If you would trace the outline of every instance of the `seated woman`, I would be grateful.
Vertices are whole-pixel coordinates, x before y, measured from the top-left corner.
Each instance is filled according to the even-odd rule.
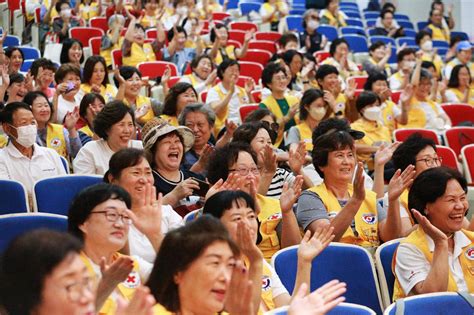
[[[138,287],[147,280],[153,266],[137,256],[125,256],[118,252],[127,244],[129,228],[134,217],[130,212],[131,202],[130,195],[122,188],[114,185],[104,184],[97,184],[81,191],[72,202],[68,214],[68,231],[84,243],[84,248],[79,257],[85,265],[89,276],[96,287],[99,283],[97,291],[96,308],[101,310],[97,314],[115,314],[119,299],[131,300]]]
[[[105,101],[101,95],[96,93],[87,93],[82,99],[79,108],[79,114],[85,125],[78,130],[79,137],[83,146],[88,142],[92,140],[99,140],[99,137],[94,133],[93,129],[93,122],[98,113],[102,110],[105,105]]]
[[[41,146],[47,147],[55,150],[60,155],[67,159],[75,157],[82,146],[80,140],[78,133],[75,126],[79,118],[79,112],[77,107],[75,111],[67,114],[64,120],[64,125],[50,123],[53,109],[45,94],[39,91],[33,91],[26,94],[23,101],[31,107],[33,115],[37,123],[38,133],[36,143]]]
[[[117,88],[109,83],[107,72],[107,66],[104,58],[100,56],[95,55],[90,57],[86,60],[83,72],[81,88],[82,95],[88,93],[93,92],[101,94],[104,98],[106,102],[114,100],[117,93]]]
[[[279,250],[288,246],[299,244],[301,241],[301,236],[292,206],[300,192],[303,179],[299,176],[291,189],[287,184],[283,190],[282,195],[279,201],[262,195],[257,193],[257,187],[259,186],[260,174],[257,157],[248,144],[237,142],[233,142],[223,147],[215,150],[209,161],[208,178],[209,183],[214,184],[220,180],[225,181],[229,176],[236,177],[240,177],[239,188],[243,191],[249,193],[254,198],[260,209],[258,218],[261,223],[260,232],[263,238],[259,245],[265,259],[269,261],[273,255]],[[282,226],[282,231],[281,236],[277,234],[278,226]]]
[[[190,64],[192,72],[191,74],[185,75],[180,78],[179,82],[183,82],[191,84],[194,88],[198,95],[202,92],[209,90],[214,84],[216,80],[217,76],[217,71],[214,67],[211,57],[205,54],[201,54],[193,59]]]
[[[137,68],[129,66],[123,66],[115,73],[114,80],[115,84],[119,87],[116,97],[116,100],[120,100],[135,111],[135,120],[141,125],[143,125],[154,117],[155,117],[155,113],[154,108],[161,108],[161,103],[154,99],[140,94],[143,84],[141,72]]]
[[[399,123],[398,128],[421,128],[432,129],[436,131],[441,132],[452,125],[450,119],[440,105],[430,99],[432,84],[432,75],[426,70],[421,68],[421,60],[417,59],[417,64],[412,77],[412,87],[408,86],[402,93],[400,98],[401,104],[401,110],[397,108],[395,112],[395,117],[398,123]]]
[[[210,40],[212,44],[212,47],[205,50],[205,53],[209,55],[213,60],[215,65],[220,65],[224,60],[229,59],[235,60],[241,58],[242,58],[246,55],[248,48],[248,44],[254,33],[247,31],[242,48],[237,48],[233,45],[229,45],[228,42],[229,36],[227,27],[221,23],[217,23],[214,28],[211,29],[210,36]]]
[[[316,9],[307,9],[303,16],[303,27],[304,31],[299,34],[300,48],[306,48],[306,52],[312,55],[317,51],[324,50],[327,43],[327,37],[317,32],[320,23],[320,19],[318,13]]]
[[[109,169],[104,176],[104,181],[122,187],[130,194],[131,200],[131,206],[130,210],[134,213],[135,221],[130,227],[129,234],[128,245],[127,249],[130,255],[138,256],[152,264],[154,261],[164,235],[169,231],[182,225],[182,218],[173,210],[171,206],[161,204],[162,198],[157,196],[156,190],[153,185],[154,179],[151,167],[146,158],[143,149],[127,148],[114,153],[109,162]]]
[[[388,128],[381,123],[382,119],[381,105],[378,95],[373,92],[363,91],[356,100],[356,107],[361,116],[362,117],[351,124],[351,128],[362,132],[365,134],[363,138],[356,141],[357,147],[356,151],[358,159],[367,165],[369,171],[373,171],[374,167],[374,163],[373,156],[382,145],[389,145],[392,141],[392,136]]]
[[[339,9],[339,0],[326,0],[324,9],[320,11],[321,24],[328,24],[337,28],[343,26],[347,26],[346,20],[347,18],[346,14]]]
[[[106,33],[102,37],[101,41],[100,54],[106,61],[107,69],[111,69],[113,64],[112,59],[112,51],[121,48],[123,40],[123,36],[121,36],[121,31],[125,24],[125,19],[123,15],[115,14],[110,16],[108,20],[108,29]]]
[[[55,75],[56,89],[53,98],[53,116],[52,121],[61,124],[63,123],[67,113],[72,112],[78,107],[81,101],[82,97],[79,92],[80,91],[81,75],[80,69],[75,65],[67,63],[60,66]]]
[[[142,141],[135,140],[135,122],[133,110],[128,107],[121,101],[113,101],[106,104],[104,108],[97,115],[93,122],[94,126],[94,131],[101,139],[89,142],[84,145],[79,152],[73,162],[74,172],[78,174],[91,174],[104,175],[108,169],[110,159],[113,154],[121,149],[129,147],[142,149]]]
[[[5,76],[5,78],[8,77],[8,80],[4,80],[0,89],[0,100],[4,101],[5,105],[14,102],[21,102],[28,91],[25,84],[26,78],[20,73],[14,73],[8,76]]]
[[[280,21],[284,21],[286,16],[289,14],[289,8],[287,2],[284,0],[266,0],[260,8],[259,13],[262,19],[262,23],[270,23],[271,31],[279,31],[279,27]]]
[[[62,66],[67,63],[71,63],[81,69],[81,64],[83,63],[84,59],[83,46],[81,42],[76,39],[68,38],[63,41],[63,44],[60,55],[60,60]]]
[[[86,268],[80,257],[83,246],[78,239],[65,233],[44,229],[40,229],[23,234],[11,242],[2,256],[2,267],[0,271],[0,309],[4,309],[5,314],[36,314],[40,315],[53,314],[95,314],[95,291],[93,284]],[[37,267],[32,269],[32,264]]]
[[[19,73],[22,65],[25,59],[22,51],[19,47],[11,46],[10,46],[5,49],[4,53],[5,59],[5,64],[8,65],[8,73],[9,75]]]
[[[356,164],[354,137],[360,140],[362,132],[344,131],[329,127],[335,118],[324,121],[316,128],[313,142],[314,148],[312,154],[314,167],[320,176],[324,179],[323,183],[304,191],[299,199],[296,212],[300,226],[305,230],[309,230],[314,233],[319,228],[329,225],[334,226],[335,241],[360,245],[369,250],[374,250],[383,241],[387,241],[399,237],[400,225],[399,221],[392,213],[384,211],[377,201],[375,192],[365,190],[364,183],[363,164],[360,162]],[[351,183],[354,175],[354,184]]]
[[[340,78],[344,81],[351,76],[361,75],[362,74],[357,65],[357,64],[352,61],[348,58],[349,50],[349,46],[347,41],[343,38],[337,38],[331,42],[330,51],[331,57],[325,59],[321,64],[324,65],[331,65],[336,67],[339,73]]]
[[[248,144],[256,155],[258,160],[258,166],[261,171],[260,181],[258,187],[258,192],[263,195],[277,199],[281,197],[285,183],[291,185],[294,183],[296,175],[301,175],[305,180],[305,184],[302,188],[308,188],[313,185],[310,179],[305,177],[303,169],[306,155],[304,149],[304,145],[302,144],[290,151],[288,162],[291,172],[283,168],[279,168],[277,163],[276,154],[273,149],[273,144],[270,135],[270,129],[262,122],[253,122],[249,123],[245,123],[237,128],[232,139],[233,142],[242,142]]]
[[[178,118],[181,113],[186,106],[190,104],[196,103],[198,100],[198,95],[192,84],[182,82],[178,82],[173,86],[171,87],[166,96],[164,101],[162,114],[159,116],[173,126],[178,127]]]
[[[399,27],[398,23],[395,23],[394,14],[390,9],[386,10],[382,10],[380,14],[380,24],[375,27],[374,31],[374,35],[391,37],[392,38],[396,38],[400,37],[405,36],[404,32],[403,27]]]
[[[142,130],[143,142],[144,149],[147,155],[148,161],[152,169],[156,191],[163,194],[163,203],[172,206],[177,213],[183,216],[189,212],[198,208],[200,199],[194,192],[199,190],[199,183],[194,179],[205,180],[202,176],[190,171],[184,169],[180,170],[184,154],[193,146],[194,138],[192,131],[188,128],[183,126],[176,127],[168,124],[166,120],[159,118],[155,118],[146,123]]]
[[[443,24],[443,20],[444,18],[441,10],[437,9],[432,9],[430,12],[430,16],[428,21],[428,25],[426,26],[426,30],[431,33],[432,40],[437,40],[446,41],[448,44],[450,41],[450,29],[446,23]]]
[[[436,69],[437,77],[441,77],[442,71],[444,67],[444,63],[442,58],[437,52],[437,50],[433,48],[433,43],[431,33],[425,30],[420,30],[416,35],[415,39],[416,45],[418,45],[423,53],[422,57],[422,61],[429,61],[434,63]]]
[[[218,192],[207,199],[203,209],[203,214],[208,214],[218,218],[225,226],[229,232],[231,237],[238,245],[242,253],[242,258],[249,271],[249,278],[253,281],[254,289],[254,303],[257,302],[259,311],[263,312],[286,305],[290,303],[291,296],[285,288],[272,266],[265,261],[261,252],[257,246],[260,237],[255,201],[250,195],[242,191],[231,191],[227,190]],[[332,239],[331,228],[324,231],[319,231],[313,235],[313,239],[310,241],[310,233],[308,232],[298,248],[298,265],[294,287],[298,288],[303,282],[310,283],[311,263],[316,256],[325,249]],[[262,287],[261,283],[266,281],[270,279],[268,287]],[[242,241],[241,235],[247,235],[246,241]]]
[[[469,207],[467,196],[467,184],[465,178],[456,170],[445,167],[437,167],[425,171],[416,178],[410,190],[408,204],[419,226],[405,239],[401,241],[394,258],[395,262],[394,273],[396,278],[393,296],[394,300],[412,295],[445,291],[474,293],[474,276],[470,271],[472,251],[474,244],[474,233],[463,229],[463,221]]]
[[[370,73],[368,78],[364,86],[364,91],[371,91],[375,93],[379,97],[381,104],[381,123],[388,128],[391,135],[396,128],[396,123],[394,111],[397,106],[391,99],[391,91],[388,82],[387,77],[384,73],[378,72]]]
[[[445,93],[443,100],[442,98],[443,103],[462,103],[469,104],[474,106],[474,89],[471,84],[472,80],[471,75],[469,69],[466,65],[460,64],[461,65],[456,65],[453,69],[447,86],[448,88]],[[443,97],[443,94],[440,95]]]
[[[91,18],[96,17],[102,16],[102,4],[101,0],[96,1],[92,0],[82,0],[77,2],[76,3],[76,8],[78,8],[77,12],[78,11],[81,18],[88,23],[89,23]]]
[[[304,85],[310,83],[307,77],[303,78],[302,75],[303,63],[303,59],[304,59],[302,54],[296,50],[291,49],[284,52],[280,55],[281,59],[286,65],[288,68],[287,74],[289,80],[287,88],[294,94],[299,97],[304,90]]]
[[[240,114],[239,110],[240,106],[255,102],[251,93],[256,83],[250,78],[245,84],[245,88],[238,86],[237,83],[240,73],[240,66],[237,60],[226,59],[217,67],[217,74],[221,82],[209,90],[207,97],[206,102],[216,113],[216,122],[214,128],[216,136],[224,126],[226,119],[238,124],[240,123]]]
[[[81,26],[83,22],[77,17],[73,15],[73,13],[70,2],[66,0],[60,0],[55,3],[55,8],[59,15],[59,18],[53,20],[53,31],[57,36],[61,44],[65,39],[69,38],[69,28]]]
[[[322,91],[317,89],[310,89],[304,92],[299,105],[299,111],[300,123],[290,128],[285,140],[285,146],[289,147],[290,150],[294,150],[302,140],[305,144],[306,151],[311,152],[313,148],[312,139],[312,134],[314,130],[322,120],[329,118],[332,112],[324,99],[324,95]]]
[[[392,70],[388,62],[391,56],[392,52],[391,44],[386,45],[383,41],[378,41],[374,43],[369,47],[369,52],[370,58],[363,63],[363,70],[369,74],[377,73],[381,72],[388,77],[392,75]]]
[[[52,99],[54,95],[55,88],[50,86],[53,85],[54,86],[54,75],[57,70],[56,64],[50,60],[45,58],[39,58],[34,61],[31,65],[30,72],[34,80],[35,90],[43,92],[47,96],[48,100]]]

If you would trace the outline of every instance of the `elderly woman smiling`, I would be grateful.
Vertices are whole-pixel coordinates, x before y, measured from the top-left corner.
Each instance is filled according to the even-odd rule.
[[[106,105],[94,120],[94,132],[103,139],[88,142],[79,152],[73,162],[74,172],[80,174],[93,174],[104,175],[109,166],[109,161],[114,152],[116,152],[123,148],[131,147],[138,148],[142,148],[142,143],[136,140],[132,140],[135,136],[135,123],[133,110],[128,107],[121,101],[112,101]]]

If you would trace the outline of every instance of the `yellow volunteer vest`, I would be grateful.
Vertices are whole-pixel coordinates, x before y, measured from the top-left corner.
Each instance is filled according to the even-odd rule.
[[[260,103],[264,104],[264,105],[274,114],[277,120],[281,119],[287,113],[283,113],[277,102],[277,101],[273,95],[270,95]],[[293,106],[299,106],[299,101],[300,101],[297,97],[290,95],[286,95],[285,98],[290,108]],[[283,134],[279,133],[274,145],[275,147],[279,147],[283,139]],[[299,114],[297,114],[294,119],[297,124],[299,123]]]
[[[141,279],[139,273],[139,267],[138,263],[134,259],[134,266],[132,272],[128,275],[126,280],[118,285],[116,290],[129,302],[135,293],[135,289],[141,285]],[[98,314],[101,315],[111,315],[115,313],[117,307],[117,303],[110,295],[104,304]],[[80,256],[82,260],[86,266],[90,275],[97,286],[98,280],[90,260],[83,251]],[[115,260],[124,255],[118,253],[114,253],[113,260]]]
[[[0,134],[0,148],[3,148],[7,145],[8,141],[8,137],[4,134]]]
[[[66,158],[67,158],[67,152],[66,141],[64,137],[64,135],[63,126],[59,124],[48,123],[47,128],[47,134],[46,141],[47,147],[53,149],[60,155]]]
[[[155,117],[151,104],[150,98],[147,97],[142,95],[138,95],[135,101],[135,112],[144,106],[148,106],[148,110],[146,114],[140,118],[140,124],[144,124]],[[124,98],[124,100],[123,100],[126,105],[130,107],[129,101]]]
[[[235,54],[235,46],[231,45],[227,45],[224,50],[228,58],[231,59],[235,60],[236,59]],[[218,65],[223,62],[223,57],[221,53],[221,49],[222,49],[221,47],[219,50],[218,48],[217,54],[214,61],[216,65]]]
[[[260,213],[258,214],[258,218],[261,223],[260,228],[260,232],[263,238],[261,242],[258,246],[262,252],[265,260],[269,261],[276,252],[281,249],[280,242],[276,230],[277,225],[282,221],[282,215],[280,205],[278,200],[261,195],[257,193],[257,201],[259,205],[260,209]]]
[[[389,129],[390,135],[392,135],[397,126],[396,127],[396,122],[394,114],[394,108],[396,105],[393,101],[389,100],[386,100],[382,109],[382,117],[384,125]]]
[[[374,247],[379,245],[378,226],[378,220],[376,206],[376,195],[374,192],[366,190],[365,195],[366,193],[365,199],[354,217],[356,234],[353,231],[351,227],[346,230],[341,239],[340,242],[358,245],[365,247]],[[324,183],[323,183],[308,190],[318,194],[327,210],[328,214],[332,213],[336,214],[340,212],[342,208],[333,193],[328,190]],[[349,183],[348,188],[349,195],[353,194],[353,185]]]
[[[444,65],[444,64],[441,58],[438,54],[432,55],[429,54],[425,52],[424,51],[421,59],[423,60],[421,61],[429,61],[434,63],[438,75],[441,75],[441,71]]]
[[[411,101],[410,108],[408,112],[408,121],[406,125],[399,124],[398,126],[400,129],[405,128],[425,128],[427,122],[426,119],[426,115],[424,110],[419,103],[420,103],[414,96]],[[424,103],[428,103],[433,109],[437,114],[438,112],[435,102],[429,100]]]
[[[154,12],[153,16],[149,16],[145,14],[144,14],[140,24],[146,29],[154,27],[156,27],[156,19],[157,21],[156,10],[155,13]]]
[[[88,21],[93,17],[97,17],[98,15],[99,10],[98,3],[96,2],[91,2],[89,6],[82,4],[79,7],[79,9],[81,13],[82,18],[86,21]]]
[[[426,27],[429,28],[431,30],[432,34],[432,40],[440,40],[445,41],[449,43],[450,41],[450,33],[449,29],[445,28],[441,28],[436,26],[432,24],[430,24]]]
[[[474,232],[462,229],[461,232],[465,234],[471,241],[471,244],[465,247],[459,258],[460,263],[469,293],[474,293]],[[429,249],[425,233],[421,227],[419,227],[414,231],[405,239],[400,242],[415,245],[424,255],[431,265],[433,258],[433,254]],[[392,261],[392,269],[395,276],[395,280],[393,298],[394,301],[398,299],[406,296],[398,280],[394,271],[396,260],[396,252]],[[455,281],[450,269],[447,292],[457,292],[458,289]]]
[[[101,56],[105,59],[107,67],[112,65],[112,51],[117,49],[121,49],[121,48],[123,41],[123,37],[119,37],[118,42],[114,44],[109,48],[105,49],[100,48],[100,56]],[[111,30],[107,31],[107,36],[111,39]]]
[[[300,137],[300,142],[302,139],[305,143],[305,146],[307,151],[312,151],[313,149],[312,136],[312,131],[309,126],[304,122],[299,123],[301,124],[296,125],[296,127],[299,133]]]
[[[462,92],[457,88],[449,88],[448,90],[454,93],[456,96],[459,102],[461,103],[464,98],[464,93]],[[474,106],[474,90],[472,87],[469,96],[470,94],[470,96],[468,100],[468,104]]]
[[[222,128],[223,128],[225,124],[225,120],[227,119],[228,115],[229,103],[226,107],[225,113],[220,115],[216,114],[216,118],[214,128],[215,135],[217,135]],[[248,103],[249,99],[248,101],[247,95],[245,91],[242,87],[236,85],[235,88],[237,89],[240,102],[241,105]],[[213,87],[218,94],[218,95],[220,99],[224,99],[226,95],[222,90],[219,84]]]
[[[77,131],[80,131],[89,136],[89,137],[93,137],[94,133],[93,132],[88,125],[86,125],[84,126]]]
[[[261,302],[258,314],[263,314],[267,311],[274,309],[275,305],[273,299],[273,284],[271,280],[272,276],[271,270],[267,266],[264,262],[262,265],[262,283],[261,298]],[[251,267],[247,257],[243,256],[244,265],[248,268]]]
[[[324,10],[323,17],[326,17],[329,21],[329,25],[336,27],[347,26],[347,23],[345,22],[344,18],[341,13],[342,12],[338,12],[338,16],[337,18],[328,10]]]
[[[111,101],[115,99],[117,92],[117,91],[116,87],[110,84],[106,84],[106,86],[100,85],[100,93],[104,98],[106,102],[106,103]],[[84,94],[91,93],[91,85],[87,83],[82,83],[80,87]]]
[[[159,116],[161,117],[160,118],[167,120],[169,124],[176,127],[179,126],[178,120],[176,116],[171,116],[163,114]]]
[[[386,63],[384,69],[385,73],[387,77],[390,77],[392,73],[391,69],[388,63]],[[377,67],[378,63],[379,62],[377,62],[371,57],[370,56],[369,61],[372,65],[376,65]]]
[[[124,56],[123,59],[123,65],[136,67],[139,63],[149,61],[156,61],[156,57],[152,47],[150,43],[145,43],[141,46],[135,43],[132,43],[131,48],[131,52],[129,56]]]
[[[160,304],[155,304],[153,308],[153,314],[156,315],[173,315],[178,314],[180,313],[175,313],[168,311],[165,307]],[[223,311],[216,314],[214,315],[229,315],[229,313]]]
[[[339,93],[335,100],[336,102],[336,107],[337,111],[342,111],[343,115],[344,116],[345,116],[345,112],[347,100],[346,96],[342,93]],[[335,113],[334,113],[330,116],[333,117],[335,116]]]

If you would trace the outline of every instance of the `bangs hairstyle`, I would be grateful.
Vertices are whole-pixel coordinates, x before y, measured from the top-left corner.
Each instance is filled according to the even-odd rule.
[[[196,96],[196,100],[198,99],[198,95],[196,91],[192,85],[188,83],[184,82],[178,82],[170,88],[168,93],[165,98],[163,110],[162,114],[172,116],[176,116],[177,112],[178,97],[189,89],[191,89]]]
[[[173,131],[165,134],[164,134],[158,137],[153,145],[150,150],[146,150],[145,152],[145,156],[149,163],[152,168],[155,168],[156,166],[155,158],[156,154],[160,154],[157,151],[158,146],[159,142],[168,137],[175,135],[178,137],[183,147],[183,152],[184,150],[184,140],[180,133],[176,130]],[[150,138],[157,132],[155,131],[151,131],[150,134],[149,138]],[[185,159],[185,154],[183,154],[182,159],[180,162],[181,165]]]
[[[409,209],[417,209],[422,215],[427,216],[425,211],[427,204],[434,203],[438,198],[442,197],[445,193],[447,185],[450,180],[456,180],[460,185],[465,193],[467,194],[467,181],[457,170],[447,167],[441,166],[439,167],[431,168],[424,171],[416,177],[410,189],[408,197],[408,205]]]
[[[217,219],[211,216],[203,216],[179,228],[168,232],[164,238],[156,258],[153,269],[146,284],[158,303],[165,307],[169,311],[175,313],[180,311],[181,307],[179,296],[179,287],[174,278],[181,272],[185,272],[205,251],[208,247],[215,243],[220,242],[227,244],[236,259],[240,254],[239,249],[232,240],[223,224]]]
[[[319,99],[324,97],[323,91],[322,91],[318,89],[313,88],[306,90],[303,95],[300,102],[300,119],[305,121],[309,114],[309,113],[306,107],[313,103],[315,101]],[[326,114],[323,118],[323,120],[328,117],[332,112],[332,110],[328,110]],[[326,101],[325,102],[325,108],[329,108]]]
[[[337,151],[342,150],[348,148],[354,151],[354,139],[347,131],[335,129],[331,129],[324,134],[320,136],[313,140],[313,145],[314,147],[312,153],[313,164],[316,170],[321,177],[324,178],[324,174],[320,168],[328,165],[328,158],[329,152]]]
[[[469,68],[465,65],[461,64],[457,65],[452,69],[451,75],[449,79],[448,86],[448,88],[458,88],[459,86],[459,73],[463,67],[464,68],[466,69],[469,76],[469,81],[470,85],[472,83],[472,79]]]
[[[101,63],[104,69],[104,78],[102,82],[100,83],[105,87],[108,83],[109,85],[109,81],[107,73],[107,67],[105,59],[101,56],[95,55],[88,58],[85,63],[83,73],[83,78],[82,83],[84,83],[89,84],[91,79],[94,72],[95,65],[99,63]]]
[[[48,99],[48,97],[41,91],[30,91],[24,96],[23,101],[23,102],[27,104],[32,108],[33,104],[33,103],[37,98],[42,97],[44,98],[49,106],[50,110],[50,120],[53,115],[54,111],[54,110],[52,105]]]
[[[82,249],[82,245],[80,241],[74,237],[66,233],[43,229],[38,229],[21,235],[13,240],[3,254],[0,269],[0,309],[2,305],[9,314],[22,315],[28,315],[33,314],[35,309],[41,304],[43,298],[42,293],[45,284],[45,280],[54,270],[59,265],[64,261],[68,261],[72,258],[71,254],[79,254]]]
[[[227,190],[216,193],[206,200],[203,209],[203,214],[208,214],[220,219],[223,215],[225,211],[232,209],[234,207],[241,208],[246,207],[251,208],[255,213],[255,202],[253,198],[247,193],[240,190],[233,191]]]
[[[192,59],[191,63],[190,64],[191,69],[193,69],[193,70],[197,68],[201,60],[206,59],[208,59],[210,62],[212,71],[214,68],[214,64],[210,56],[206,54],[201,54]]]
[[[142,74],[141,73],[136,67],[130,66],[123,66],[119,68],[120,75],[126,80],[130,79],[135,73],[139,76],[140,80],[142,78]],[[113,81],[114,79],[114,83],[118,88],[120,85],[120,84],[116,77],[114,75]]]
[[[85,119],[87,114],[87,110],[90,105],[98,99],[100,100],[102,104],[106,104],[105,100],[101,94],[92,92],[90,93],[85,94],[80,103],[79,109],[79,113],[82,118]]]
[[[143,150],[135,148],[126,148],[118,151],[113,154],[109,162],[109,170],[105,174],[103,179],[105,183],[109,183],[112,181],[109,179],[120,179],[122,171],[127,168],[135,166],[139,164],[145,158],[145,154]]]
[[[70,38],[66,38],[62,43],[62,47],[60,55],[60,62],[61,64],[65,64],[70,62],[69,57],[69,51],[74,44],[78,44],[80,46],[82,53],[80,61],[80,64],[82,64],[84,60],[84,55],[83,46],[81,42],[76,39]]]
[[[83,241],[84,241],[84,235],[79,226],[86,222],[94,208],[100,204],[105,202],[108,200],[119,200],[124,202],[129,210],[131,207],[131,198],[126,190],[119,186],[101,183],[103,184],[97,184],[86,188],[76,195],[69,209],[68,216],[68,232]]]
[[[364,90],[368,91],[372,91],[373,89],[373,84],[378,81],[383,81],[387,83],[387,88],[389,88],[388,83],[387,77],[383,72],[375,71],[371,73],[370,73],[364,85]]]
[[[270,136],[271,131],[268,127],[268,125],[261,121],[256,121],[254,122],[245,123],[239,126],[235,131],[233,135],[232,141],[235,142],[243,142],[248,144],[252,143],[251,142],[256,136],[260,130],[261,129],[263,129],[267,131]]]
[[[97,135],[105,140],[109,139],[108,138],[108,133],[111,128],[115,124],[119,122],[128,114],[130,114],[134,127],[135,125],[135,118],[133,109],[130,108],[121,101],[115,100],[106,104],[102,110],[98,113],[93,122],[94,130]]]
[[[437,151],[435,142],[432,139],[423,137],[420,133],[414,133],[402,142],[393,153],[392,159],[395,169],[405,170],[409,165],[416,165],[416,157],[418,153],[428,147],[432,147],[435,152]]]

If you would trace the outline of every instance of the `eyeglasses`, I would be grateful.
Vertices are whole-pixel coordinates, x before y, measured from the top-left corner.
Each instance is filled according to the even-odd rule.
[[[277,123],[271,123],[267,121],[261,121],[264,126],[276,132],[278,132],[279,128],[279,124]]]
[[[111,211],[94,211],[96,212],[91,212],[91,214],[98,213],[98,214],[102,213],[105,214],[107,221],[115,223],[117,222],[119,218],[121,219],[123,223],[127,225],[131,225],[132,221],[132,219],[128,216],[124,214],[120,214],[120,216],[117,212]]]
[[[247,176],[250,172],[255,175],[259,175],[260,173],[260,172],[259,168],[254,167],[256,168],[251,168],[249,169],[245,168],[229,169],[229,172],[236,172],[240,175],[243,176]]]
[[[441,164],[442,162],[442,157],[438,157],[434,158],[427,157],[427,158],[416,160],[416,162],[420,162],[423,161],[428,167],[437,166]]]
[[[70,301],[75,303],[79,301],[83,295],[84,289],[89,290],[87,291],[92,292],[93,288],[93,282],[91,278],[90,277],[86,277],[81,281],[79,281],[65,287],[68,297]]]

